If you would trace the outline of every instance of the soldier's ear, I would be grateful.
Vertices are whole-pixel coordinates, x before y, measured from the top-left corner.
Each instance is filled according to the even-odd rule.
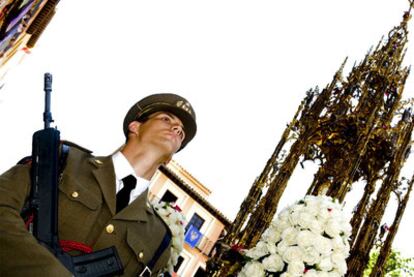
[[[136,121],[132,121],[128,126],[128,131],[134,133],[134,134],[138,134],[139,128],[139,127],[141,124],[140,122]]]

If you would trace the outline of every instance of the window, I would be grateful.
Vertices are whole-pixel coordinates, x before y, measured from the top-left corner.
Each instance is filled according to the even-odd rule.
[[[179,272],[177,271],[181,268],[180,267],[184,260],[184,259],[185,258],[180,255],[178,258],[177,263],[174,267],[174,272]]]
[[[196,213],[194,213],[191,219],[187,225],[185,229],[185,232],[187,232],[187,231],[190,227],[192,225],[199,230],[200,230],[205,221],[201,216]]]
[[[175,203],[178,198],[178,197],[174,195],[171,191],[167,190],[166,191],[160,200],[161,201],[162,201],[170,203]]]
[[[199,267],[194,276],[195,277],[206,277],[207,275],[205,270],[201,267]]]

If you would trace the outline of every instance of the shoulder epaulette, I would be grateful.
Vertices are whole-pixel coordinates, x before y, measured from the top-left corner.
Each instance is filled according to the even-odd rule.
[[[81,151],[85,152],[89,154],[91,154],[93,151],[90,150],[78,145],[78,144],[65,140],[61,140],[61,143],[66,145],[72,147],[79,149]]]

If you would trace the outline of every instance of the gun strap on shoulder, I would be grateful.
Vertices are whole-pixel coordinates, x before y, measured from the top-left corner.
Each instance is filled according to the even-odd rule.
[[[169,230],[167,226],[167,230],[161,243],[151,259],[148,263],[144,269],[139,275],[140,276],[144,277],[148,277],[152,276],[152,271],[156,263],[162,254],[167,248],[168,247],[172,237],[170,230]]]

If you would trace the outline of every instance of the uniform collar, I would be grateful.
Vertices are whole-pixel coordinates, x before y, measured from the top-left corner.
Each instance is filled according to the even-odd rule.
[[[129,175],[133,175],[137,180],[137,184],[135,189],[131,193],[131,203],[135,199],[149,187],[150,181],[143,178],[137,176],[133,168],[122,152],[118,151],[112,157],[113,162],[116,181],[116,193],[123,187],[121,180],[125,177]]]
[[[112,215],[115,215],[115,210],[116,206],[115,195],[116,194],[114,185],[115,177],[113,161],[111,155],[106,157],[101,157],[91,158],[90,161],[95,167],[93,173],[99,184],[103,193],[104,198],[110,210]],[[153,214],[152,208],[148,201],[147,195],[148,193],[148,187],[137,199],[122,211],[116,217],[120,219],[132,220],[136,220],[147,221],[147,215],[144,211]]]

